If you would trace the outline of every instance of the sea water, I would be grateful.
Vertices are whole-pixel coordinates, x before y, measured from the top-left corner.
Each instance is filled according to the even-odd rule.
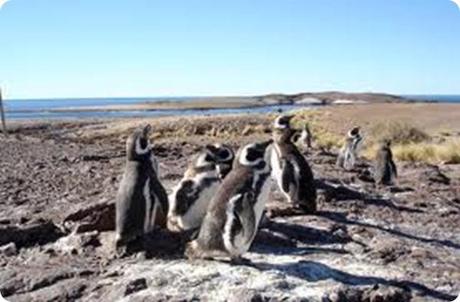
[[[192,97],[177,97],[165,98],[92,98],[70,99],[45,99],[23,100],[4,100],[4,105],[7,119],[74,119],[97,118],[128,117],[171,116],[196,115],[232,114],[249,113],[265,113],[286,111],[303,107],[309,107],[309,105],[273,105],[261,107],[243,108],[215,109],[184,109],[162,110],[134,110],[112,111],[80,111],[76,110],[70,111],[54,111],[52,110],[68,108],[77,109],[80,107],[94,107],[141,104],[146,102],[173,101],[187,101],[197,99]],[[421,101],[427,101],[445,103],[460,103],[460,95],[405,95],[405,97]]]

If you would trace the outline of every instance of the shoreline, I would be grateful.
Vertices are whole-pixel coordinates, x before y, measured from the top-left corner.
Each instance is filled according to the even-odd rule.
[[[312,122],[319,123],[327,130],[338,133],[346,133],[344,129],[358,123],[368,127],[375,123],[395,122],[399,121],[421,127],[428,131],[448,128],[460,135],[460,103],[422,103],[378,103],[329,105],[317,106],[305,106],[299,105],[294,107],[287,105],[289,109],[283,111],[283,113],[292,112],[296,114],[309,115]],[[208,113],[216,109],[189,109],[191,114],[166,114],[162,115],[118,116],[59,117],[29,118],[13,118],[7,119],[7,127],[20,128],[24,125],[50,125],[58,123],[69,123],[75,126],[96,123],[117,123],[145,121],[155,123],[163,121],[174,122],[178,120],[190,120],[203,119],[210,120],[217,119],[246,118],[250,116],[266,118],[280,113],[273,111],[265,111],[241,112],[229,111],[225,113],[220,112],[213,114]],[[164,109],[159,111],[166,112],[170,110]],[[183,109],[172,110],[179,112]]]
[[[49,113],[82,112],[113,112],[136,111],[159,111],[157,112],[172,110],[208,110],[245,109],[268,108],[274,106],[317,106],[340,105],[347,105],[375,103],[403,103],[414,102],[415,100],[394,95],[373,93],[353,93],[331,92],[323,92],[319,93],[277,94],[271,94],[256,96],[203,97],[177,98],[161,98],[156,100],[147,98],[139,98],[139,102],[135,102],[124,104],[117,104],[116,100],[124,100],[116,97],[111,104],[85,105],[84,99],[74,99],[78,104],[64,104],[60,107],[52,106],[47,107],[46,100],[41,100],[46,103],[40,108],[7,108],[6,112],[10,114],[29,113]],[[64,101],[73,99],[62,99]],[[126,99],[134,100],[131,97]],[[60,102],[57,98],[55,102]]]

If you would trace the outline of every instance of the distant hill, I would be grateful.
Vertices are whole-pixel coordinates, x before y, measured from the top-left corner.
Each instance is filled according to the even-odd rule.
[[[309,92],[294,94],[268,94],[259,97],[259,101],[263,103],[270,104],[276,103],[281,104],[293,104],[301,102],[309,103],[325,104],[323,105],[338,103],[390,103],[413,102],[414,100],[395,95],[380,93],[348,93],[331,91],[333,92],[329,92],[309,93]]]

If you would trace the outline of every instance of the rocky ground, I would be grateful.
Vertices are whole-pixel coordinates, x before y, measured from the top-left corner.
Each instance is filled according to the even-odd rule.
[[[335,168],[335,153],[315,149],[306,155],[314,171],[319,189],[319,211],[316,215],[296,216],[288,215],[287,205],[274,186],[267,208],[267,217],[247,257],[252,263],[248,265],[231,265],[226,262],[185,260],[182,255],[184,237],[159,231],[152,235],[148,250],[119,260],[113,256],[114,199],[124,164],[124,140],[133,127],[145,120],[124,121],[123,120],[57,123],[24,123],[16,125],[8,138],[0,138],[0,291],[8,301],[323,301],[451,301],[460,293],[460,165],[432,165],[416,163],[399,163],[400,177],[397,186],[378,190],[368,178],[369,162],[363,161],[355,171],[345,172]],[[152,138],[156,146],[155,153],[160,162],[161,179],[168,190],[179,180],[191,155],[202,145],[210,141],[227,142],[235,148],[244,143],[269,137],[270,116],[232,116],[150,120],[156,133]]]

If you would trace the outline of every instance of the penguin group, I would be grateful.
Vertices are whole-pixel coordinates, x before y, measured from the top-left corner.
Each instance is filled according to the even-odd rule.
[[[389,186],[394,184],[397,177],[397,169],[393,159],[391,148],[391,140],[384,138],[378,143],[377,150],[374,162],[372,169],[371,167],[374,183],[376,184],[377,188],[381,186]],[[360,131],[360,127],[354,127],[350,130],[349,130],[346,136],[344,145],[341,148],[337,157],[336,166],[347,171],[352,171],[355,167],[357,163],[358,155],[363,139],[363,137]]]
[[[241,147],[235,154],[230,146],[223,144],[212,144],[204,146],[190,160],[182,178],[173,188],[169,196],[159,179],[159,166],[153,152],[154,148],[149,139],[152,126],[146,125],[135,129],[126,142],[126,159],[125,168],[116,198],[116,253],[124,253],[133,245],[140,245],[146,237],[157,229],[165,229],[175,233],[192,232],[191,239],[186,243],[184,255],[190,259],[217,259],[224,258],[240,262],[244,253],[248,251],[257,233],[265,208],[273,181],[291,207],[303,214],[314,214],[317,210],[317,191],[313,172],[306,158],[298,148],[293,139],[300,132],[290,126],[293,115],[281,115],[275,119],[272,128],[272,139],[250,143]],[[380,147],[375,168],[375,181],[379,184],[390,184],[396,175],[396,167],[393,162],[389,141],[384,141]],[[357,127],[349,131],[346,142],[338,157],[337,165],[347,170],[352,169],[356,161],[357,151],[362,140],[359,128]],[[300,142],[310,149],[312,136],[307,124],[300,133]]]

